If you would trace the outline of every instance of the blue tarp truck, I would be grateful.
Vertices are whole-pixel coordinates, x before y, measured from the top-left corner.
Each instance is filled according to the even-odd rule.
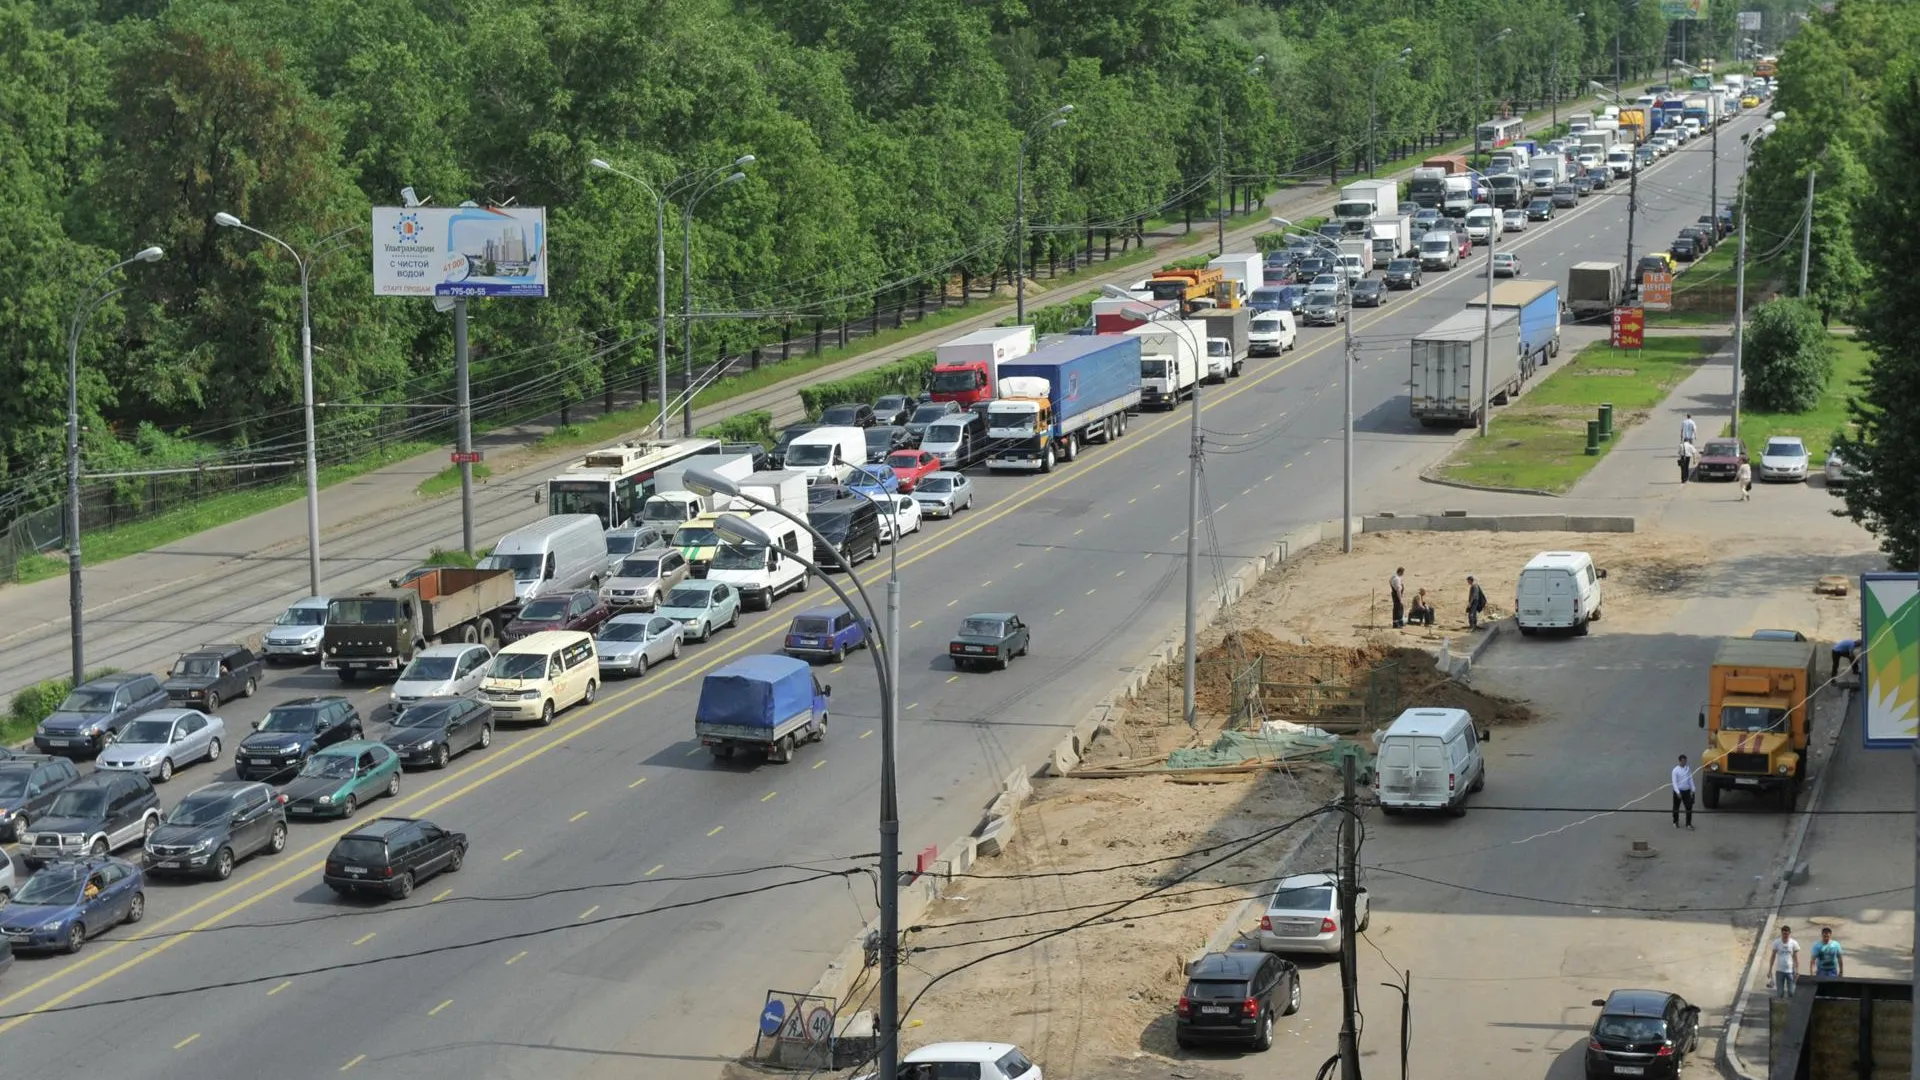
[[[1556,281],[1512,279],[1495,284],[1492,293],[1495,311],[1512,310],[1519,313],[1520,341],[1520,358],[1523,378],[1531,377],[1534,370],[1545,365],[1559,352],[1561,316],[1560,295]],[[1482,292],[1466,304],[1470,310],[1485,307],[1487,294]]]
[[[1084,442],[1111,442],[1125,432],[1128,411],[1140,406],[1142,374],[1141,341],[1137,335],[1099,334],[1082,336],[1049,335],[1034,352],[1001,365],[1000,397],[989,404],[988,437],[1000,447],[988,463],[990,468],[1048,472],[1057,461],[1073,461]]]
[[[762,754],[772,763],[788,763],[797,744],[822,740],[826,732],[831,690],[817,681],[807,661],[782,655],[745,656],[709,673],[703,681],[695,717],[695,734],[716,758],[727,759],[741,751]]]

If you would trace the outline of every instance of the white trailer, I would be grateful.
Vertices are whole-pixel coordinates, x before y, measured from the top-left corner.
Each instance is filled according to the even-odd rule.
[[[1265,265],[1264,256],[1257,252],[1245,253],[1229,253],[1213,258],[1208,264],[1209,269],[1220,269],[1227,281],[1235,283],[1237,294],[1236,304],[1243,306],[1248,303],[1253,290],[1263,287],[1265,283]]]

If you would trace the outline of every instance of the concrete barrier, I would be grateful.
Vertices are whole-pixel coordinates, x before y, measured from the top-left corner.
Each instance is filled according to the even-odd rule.
[[[1382,513],[1363,518],[1363,531],[1370,532],[1410,531],[1442,531],[1453,532],[1476,531],[1519,532],[1554,531],[1606,533],[1630,533],[1636,531],[1636,519],[1630,516],[1547,514],[1503,515],[1469,515],[1460,513],[1422,514]]]
[[[1462,679],[1469,673],[1474,662],[1485,652],[1507,627],[1517,625],[1511,618],[1489,621],[1484,631],[1470,631],[1463,640],[1450,636],[1443,639],[1441,648],[1436,656],[1436,668],[1442,673],[1453,679]]]

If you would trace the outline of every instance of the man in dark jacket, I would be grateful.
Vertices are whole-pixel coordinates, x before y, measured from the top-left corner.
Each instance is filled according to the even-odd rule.
[[[1488,604],[1486,595],[1482,587],[1478,584],[1472,575],[1466,579],[1469,586],[1469,595],[1467,607],[1467,616],[1470,629],[1478,629],[1480,616],[1486,609]]]

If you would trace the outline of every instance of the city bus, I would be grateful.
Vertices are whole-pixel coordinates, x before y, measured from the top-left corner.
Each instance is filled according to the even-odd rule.
[[[696,455],[718,451],[720,441],[709,438],[691,438],[654,442],[628,443],[592,452],[547,483],[548,514],[595,514],[609,530],[631,524],[645,499],[654,492],[653,479],[658,472]]]
[[[1522,137],[1524,129],[1524,120],[1518,116],[1504,119],[1497,118],[1478,125],[1475,137],[1475,151],[1484,152],[1505,147]]]
[[[1765,56],[1754,63],[1753,74],[1759,78],[1773,79],[1777,70],[1777,57],[1771,56]]]

